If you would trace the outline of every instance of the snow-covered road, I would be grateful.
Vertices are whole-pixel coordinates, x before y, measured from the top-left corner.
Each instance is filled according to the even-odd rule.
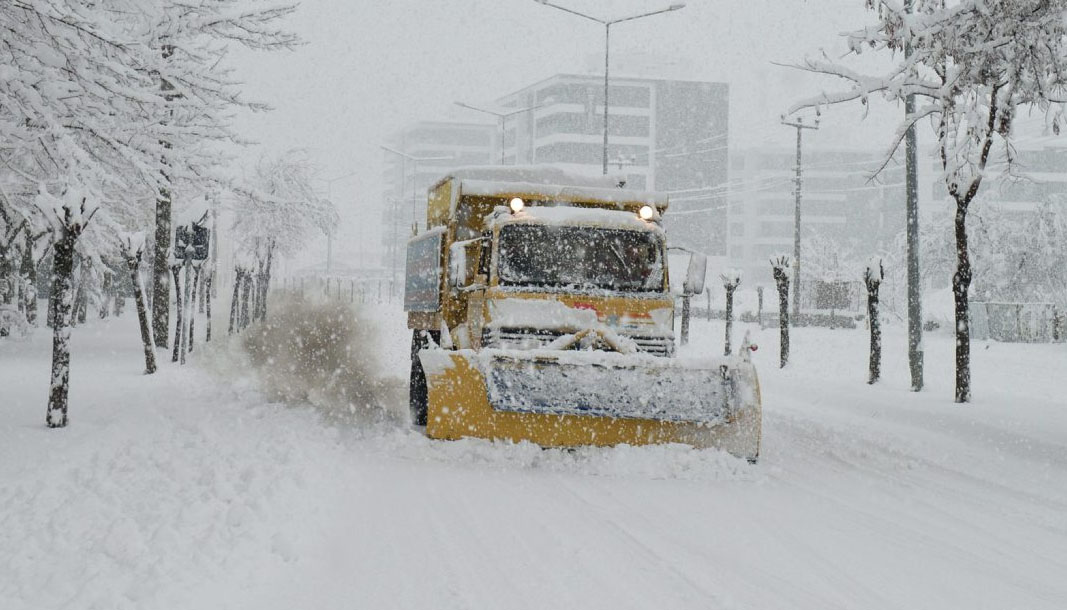
[[[951,336],[927,336],[928,391],[908,393],[901,328],[887,328],[884,382],[866,385],[865,330],[796,329],[791,366],[777,370],[777,332],[756,332],[765,414],[763,458],[756,467],[721,453],[675,446],[559,451],[478,441],[432,442],[387,417],[370,423],[324,421],[319,410],[272,404],[232,347],[201,351],[184,370],[166,363],[154,378],[141,375],[136,331],[129,316],[75,330],[70,429],[44,430],[49,337],[43,330],[25,343],[0,341],[0,608],[692,608],[1062,608],[1067,606],[1067,405],[1062,389],[1067,369],[1067,345],[976,345],[974,404],[951,403]],[[406,372],[407,340],[400,316],[384,309],[367,312],[377,328],[382,372],[394,379]],[[720,351],[722,325],[698,320],[690,350]],[[404,411],[395,396],[386,406]]]

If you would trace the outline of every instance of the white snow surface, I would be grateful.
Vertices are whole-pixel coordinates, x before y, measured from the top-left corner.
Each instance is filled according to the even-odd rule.
[[[490,221],[489,226],[519,221],[525,221],[552,226],[591,226],[599,228],[664,233],[658,224],[643,220],[634,213],[626,211],[572,206],[547,206],[533,205],[525,208],[520,213],[512,213],[506,208],[498,207]]]
[[[73,330],[70,428],[45,429],[50,334],[39,328],[27,341],[0,340],[0,609],[489,608],[1062,609],[1067,595],[1067,408],[1062,389],[1067,346],[978,343],[974,346],[974,403],[952,404],[951,335],[926,334],[927,390],[908,392],[905,330],[896,324],[885,327],[882,383],[866,385],[866,330],[794,329],[790,366],[777,369],[777,329],[739,324],[761,348],[752,356],[763,383],[764,431],[762,460],[755,466],[721,452],[668,446],[543,451],[534,445],[479,441],[433,442],[398,421],[407,407],[403,394],[385,400],[396,421],[344,424],[304,405],[272,404],[216,320],[216,342],[210,349],[199,340],[188,365],[180,369],[160,350],[161,371],[146,377],[132,305],[122,319],[96,320]],[[379,327],[380,345],[370,345],[399,386],[406,375],[410,338],[398,303],[367,312]],[[695,319],[686,356],[721,354],[723,325]]]
[[[454,178],[464,181],[468,180],[565,186],[588,187],[606,189],[615,189],[620,177],[611,175],[589,174],[569,172],[558,167],[549,165],[517,165],[513,166],[491,165],[489,166],[467,166],[454,169],[438,181]]]
[[[664,210],[669,202],[666,194],[657,192],[627,189],[543,184],[544,183],[492,181],[464,179],[461,186],[463,195],[480,195],[489,196],[531,193],[548,200],[564,199],[570,197],[592,201],[603,201],[616,203],[639,202],[650,204]]]

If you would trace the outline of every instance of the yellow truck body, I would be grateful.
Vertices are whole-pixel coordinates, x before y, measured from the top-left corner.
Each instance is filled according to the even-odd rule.
[[[663,194],[620,188],[605,178],[585,178],[542,166],[456,169],[429,190],[426,226],[408,242],[405,301],[412,337],[411,404],[413,419],[433,439],[476,437],[557,447],[678,442],[700,447],[718,447],[754,461],[759,454],[761,414],[758,380],[752,364],[744,357],[682,359],[674,356],[674,297],[668,275],[665,235],[659,223],[669,204]]]

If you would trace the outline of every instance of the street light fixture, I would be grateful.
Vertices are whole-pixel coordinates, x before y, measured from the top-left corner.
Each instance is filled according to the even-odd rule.
[[[535,2],[605,25],[604,113],[603,138],[603,174],[608,174],[608,124],[609,92],[608,88],[609,82],[609,51],[610,27],[615,24],[668,12],[679,10],[685,7],[685,3],[676,3],[662,9],[609,20],[606,20],[555,4],[546,0],[534,0]]]
[[[820,113],[817,109],[813,125],[805,123],[803,117],[797,117],[794,121],[787,120],[785,116],[781,116],[781,124],[796,129],[795,203],[794,210],[794,270],[795,276],[793,280],[793,316],[794,324],[798,323],[800,314],[801,260],[801,206],[802,172],[801,164],[802,158],[802,131],[805,129],[818,130],[820,121]]]
[[[332,227],[326,233],[327,243],[326,276],[330,276],[332,268],[333,233],[334,228]],[[352,172],[343,175],[328,179],[318,178],[323,182],[327,183],[328,187],[327,199],[333,204],[332,191],[333,182],[356,175],[359,172]]]
[[[417,226],[417,196],[416,192],[417,168],[419,162],[449,160],[454,160],[456,156],[438,156],[418,157],[390,147],[385,145],[380,145],[380,148],[388,152],[395,154],[401,158],[401,199],[403,199],[404,181],[404,175],[406,171],[405,162],[409,160],[413,162],[412,181],[412,218],[413,226]],[[397,256],[396,254],[397,248],[395,242],[394,244],[393,267],[394,282],[396,273],[395,265]],[[396,225],[396,206],[394,206],[394,233]],[[394,243],[396,240],[397,236],[394,235]]]
[[[472,110],[492,115],[498,117],[500,129],[500,164],[504,165],[504,144],[505,122],[507,118],[520,113],[530,111],[541,108],[554,102],[554,98],[549,97],[542,102],[538,104],[505,112],[496,111],[476,106],[460,101],[454,101],[455,105]]]

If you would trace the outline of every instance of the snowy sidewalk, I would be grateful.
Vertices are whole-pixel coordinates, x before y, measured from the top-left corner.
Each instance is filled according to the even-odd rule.
[[[977,345],[974,405],[951,404],[950,336],[927,337],[928,390],[918,396],[907,391],[899,329],[887,328],[885,382],[867,386],[864,332],[800,329],[793,337],[793,365],[776,370],[776,333],[769,329],[756,336],[765,410],[764,455],[757,467],[718,452],[674,446],[560,451],[476,441],[432,442],[399,425],[358,426],[326,424],[314,409],[270,404],[245,371],[207,372],[226,361],[203,350],[181,370],[165,359],[157,376],[144,377],[133,316],[74,329],[70,428],[44,429],[50,338],[44,329],[25,343],[0,341],[0,609],[51,608],[595,608],[1063,608],[1067,584],[1067,412],[1060,388],[1067,366],[1066,346]],[[391,370],[405,372],[408,336],[396,312],[377,311],[382,351]],[[722,325],[696,321],[690,350],[720,350]]]

